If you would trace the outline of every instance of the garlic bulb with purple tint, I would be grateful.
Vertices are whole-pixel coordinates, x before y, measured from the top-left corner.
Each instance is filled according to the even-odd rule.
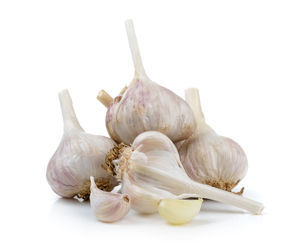
[[[88,134],[82,129],[76,117],[68,90],[64,90],[59,93],[59,97],[64,123],[64,134],[58,147],[58,148],[50,160],[47,169],[47,180],[54,192],[63,197],[67,198],[71,198],[75,196],[85,199],[88,199],[90,191],[90,176],[94,176],[98,187],[102,189],[110,191],[119,183],[112,177],[100,166],[105,162],[105,158],[110,149],[114,147],[115,143],[109,138],[102,136]]]
[[[120,143],[123,142],[127,144],[131,144],[137,135],[143,132],[152,130],[161,132],[166,135],[174,142],[180,141],[189,137],[195,129],[195,122],[192,111],[188,104],[181,98],[171,91],[161,86],[149,79],[145,72],[140,55],[132,21],[128,20],[126,23],[126,28],[130,47],[135,68],[135,73],[134,78],[126,91],[113,99],[104,91],[100,91],[98,98],[108,109],[106,116],[106,126],[111,138]]]
[[[210,127],[206,123],[201,109],[199,93],[197,89],[187,89],[185,93],[186,100],[193,110],[197,125],[196,132],[181,145],[179,149],[180,158],[186,172],[193,180],[219,188],[228,191],[230,191],[243,179],[247,172],[248,167],[247,162],[247,158],[242,148],[234,141],[226,137],[220,136]]]
[[[116,147],[119,151],[118,159],[111,159],[115,168],[111,172],[116,174],[122,181],[122,192],[130,195],[132,203],[132,207],[142,213],[152,213],[157,212],[157,206],[160,199],[179,198],[178,196],[207,198],[229,204],[249,211],[255,214],[260,214],[264,206],[260,203],[243,197],[208,185],[202,184],[192,180],[186,173],[180,161],[178,152],[175,146],[169,138],[160,132],[154,131],[149,131],[141,134],[135,139],[131,147],[125,146],[121,149]]]
[[[91,183],[90,190],[90,202],[93,212],[97,219],[103,222],[114,222],[123,218],[129,211],[131,206],[130,199],[129,195],[125,194],[106,192],[99,189],[96,185],[93,177],[91,175],[90,179]]]

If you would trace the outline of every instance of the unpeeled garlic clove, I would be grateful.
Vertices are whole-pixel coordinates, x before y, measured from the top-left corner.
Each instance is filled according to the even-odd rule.
[[[47,180],[54,192],[63,197],[70,198],[76,196],[87,200],[90,192],[90,176],[94,176],[97,184],[102,189],[110,191],[118,184],[117,180],[109,175],[101,166],[105,161],[105,158],[110,149],[114,147],[115,143],[109,138],[102,136],[88,134],[82,129],[76,117],[68,90],[64,90],[59,93],[59,97],[64,123],[64,134],[56,151],[50,160],[47,169]]]
[[[178,152],[175,146],[169,138],[161,133],[156,131],[149,131],[141,134],[135,139],[131,147],[125,147],[120,153],[121,156],[116,160],[113,161],[117,175],[122,181],[122,192],[129,194],[132,199],[132,207],[140,212],[149,213],[153,213],[157,211],[157,202],[162,199],[169,198],[173,198],[179,195],[186,194],[193,194],[199,197],[211,199],[232,205],[249,211],[255,214],[260,214],[263,209],[263,204],[226,191],[193,181],[186,173],[180,161]]]
[[[135,74],[134,78],[126,91],[114,99],[112,99],[105,91],[101,90],[97,98],[108,108],[106,116],[106,125],[109,135],[117,142],[123,142],[129,145],[141,132],[153,130],[159,131],[167,135],[172,141],[176,142],[188,138],[192,133],[195,128],[195,122],[192,111],[188,104],[181,98],[171,91],[157,84],[148,78],[144,69],[141,58],[132,21],[128,20],[126,24],[127,33],[130,47],[135,68]]]
[[[242,148],[234,141],[226,137],[217,135],[206,123],[202,112],[198,90],[192,88],[185,91],[185,98],[193,110],[197,125],[197,128],[193,135],[189,138],[180,146],[179,151],[181,161],[187,173],[193,180],[219,188],[230,192],[246,175],[248,167],[247,158]]]
[[[102,190],[98,189],[95,183],[94,179],[91,175],[90,180],[91,184],[90,189],[91,193],[90,194],[90,202],[93,212],[97,219],[103,222],[113,222],[117,221],[121,219],[130,211],[131,203],[129,195],[102,191]]]
[[[169,223],[174,225],[178,225],[185,224],[189,222],[199,213],[203,200],[201,198],[198,198],[194,199],[164,199],[158,202],[158,210],[160,215]]]

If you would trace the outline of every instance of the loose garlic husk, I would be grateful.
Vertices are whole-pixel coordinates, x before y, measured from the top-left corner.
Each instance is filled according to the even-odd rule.
[[[97,219],[103,222],[114,222],[119,220],[123,218],[129,211],[131,206],[130,203],[130,199],[129,195],[125,194],[106,192],[99,189],[96,185],[93,177],[91,175],[90,180],[91,183],[90,188],[90,202],[93,212]]]
[[[169,223],[175,225],[180,225],[185,224],[189,222],[199,213],[203,200],[204,199],[199,198],[195,199],[164,199],[158,202],[158,211],[161,216]]]
[[[159,200],[169,198],[174,198],[183,194],[193,194],[199,197],[211,199],[232,205],[249,211],[255,214],[260,214],[264,206],[260,203],[226,191],[193,181],[186,173],[180,161],[178,152],[175,146],[169,138],[161,133],[156,131],[149,131],[141,134],[135,139],[131,147],[124,147],[120,152],[120,158],[113,160],[115,167],[114,171],[122,181],[122,192],[130,195],[132,202],[132,207],[140,212],[149,213],[157,212],[157,205]]]
[[[84,199],[88,199],[90,191],[90,176],[94,176],[97,184],[100,188],[109,191],[118,184],[117,180],[109,175],[101,166],[105,162],[105,158],[110,149],[114,147],[115,143],[109,138],[102,136],[88,134],[82,129],[76,117],[68,90],[64,90],[59,93],[59,97],[64,123],[64,134],[58,147],[58,148],[50,160],[47,169],[47,180],[54,192],[63,197],[70,198],[77,196]]]
[[[148,78],[144,69],[141,58],[132,21],[129,20],[125,22],[130,47],[135,68],[135,76],[127,90],[122,93],[113,100],[103,89],[99,94],[97,98],[108,108],[106,116],[106,126],[111,138],[120,143],[123,142],[129,145],[132,143],[136,136],[143,132],[152,130],[159,131],[167,135],[172,141],[176,142],[187,138],[191,135],[195,128],[195,122],[192,111],[188,104],[181,98],[171,91],[157,84]]]
[[[217,135],[206,123],[201,109],[199,93],[197,89],[187,89],[185,92],[185,98],[193,110],[197,125],[196,132],[181,145],[179,151],[181,161],[187,173],[193,180],[219,188],[228,191],[230,191],[243,179],[247,172],[248,167],[247,158],[242,148],[235,142],[229,138]],[[240,192],[242,193],[243,189]]]

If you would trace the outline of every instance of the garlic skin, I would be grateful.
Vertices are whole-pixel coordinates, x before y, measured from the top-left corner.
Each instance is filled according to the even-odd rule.
[[[246,175],[248,168],[247,158],[242,148],[234,141],[229,138],[217,135],[213,129],[206,124],[201,108],[198,89],[191,89],[193,88],[185,90],[185,98],[193,110],[197,125],[197,128],[194,134],[181,145],[179,151],[181,161],[187,173],[193,180],[219,188],[230,192]]]
[[[117,180],[109,175],[101,166],[105,161],[105,157],[109,150],[114,147],[115,143],[109,138],[102,136],[88,134],[82,129],[76,117],[68,90],[64,90],[59,93],[59,97],[64,123],[64,134],[58,147],[48,164],[46,176],[49,184],[55,193],[56,193],[62,197],[69,198],[76,196],[84,199],[88,199],[90,188],[90,176],[95,176],[96,182],[100,188],[110,191],[118,184]]]
[[[189,200],[169,199],[164,199],[158,202],[158,210],[160,215],[169,223],[175,225],[180,225],[185,224],[189,222],[199,213],[203,200],[198,198],[198,199]]]
[[[124,149],[119,159],[114,161],[118,176],[122,181],[122,192],[129,194],[132,200],[132,208],[143,213],[152,213],[157,212],[157,207],[158,201],[162,199],[173,198],[186,194],[193,194],[191,197],[195,196],[214,200],[229,204],[249,211],[255,214],[260,214],[264,206],[260,203],[226,191],[193,181],[186,173],[180,161],[178,152],[175,146],[169,138],[161,133],[156,131],[149,131],[141,134],[133,141],[132,148],[128,147]]]
[[[93,212],[97,219],[103,222],[113,222],[117,221],[121,219],[130,211],[131,203],[129,195],[102,191],[96,185],[93,177],[91,175],[90,180],[91,184],[90,189],[90,202]]]
[[[195,120],[191,109],[187,103],[181,98],[171,91],[161,86],[149,79],[145,72],[140,55],[138,46],[132,21],[130,20],[125,22],[130,47],[135,67],[135,76],[127,90],[119,96],[113,99],[105,94],[101,91],[97,98],[108,108],[106,116],[106,126],[109,134],[115,141],[119,143],[123,142],[129,145],[142,132],[154,130],[163,133],[169,137],[172,141],[176,142],[188,138],[192,133],[195,128]]]

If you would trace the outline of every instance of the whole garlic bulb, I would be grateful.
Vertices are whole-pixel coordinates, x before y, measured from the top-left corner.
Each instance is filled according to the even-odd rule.
[[[108,109],[106,116],[106,123],[107,129],[110,135],[116,142],[130,144],[132,143],[136,136],[143,132],[152,130],[159,131],[167,135],[172,141],[176,142],[188,138],[192,133],[195,128],[195,122],[192,111],[188,104],[181,98],[171,91],[161,86],[149,79],[145,72],[140,55],[132,21],[128,20],[126,24],[127,33],[135,68],[135,76],[127,90],[122,94],[113,99],[104,91],[100,91],[98,98]]]
[[[59,97],[64,123],[64,134],[58,147],[58,148],[50,160],[47,168],[47,172],[46,176],[49,184],[55,193],[66,198],[71,198],[75,196],[85,199],[89,198],[90,188],[90,176],[94,176],[98,186],[102,189],[110,191],[118,184],[117,180],[109,175],[101,166],[105,161],[105,158],[110,149],[114,147],[115,143],[109,138],[102,136],[88,134],[82,129],[76,117],[68,90],[64,90],[59,93]]]
[[[113,160],[115,166],[114,170],[122,181],[122,192],[130,195],[132,202],[132,207],[137,210],[144,213],[152,213],[157,212],[158,201],[162,199],[175,198],[181,195],[188,197],[197,197],[206,198],[233,205],[251,212],[255,214],[260,214],[264,206],[260,203],[226,191],[204,184],[193,181],[186,173],[180,161],[178,152],[175,146],[169,138],[161,133],[156,131],[149,131],[141,134],[135,139],[131,147],[125,147],[120,152],[120,156],[117,160]]]
[[[129,195],[102,191],[95,185],[94,177],[90,177],[91,182],[90,191],[91,191],[90,196],[90,202],[93,212],[97,219],[103,222],[114,222],[121,219],[129,212],[130,208],[130,199]]]
[[[220,136],[210,127],[206,123],[201,109],[199,93],[197,89],[187,89],[185,92],[185,98],[193,110],[197,125],[197,128],[193,135],[184,142],[179,149],[180,158],[186,172],[193,180],[219,188],[228,191],[230,191],[243,179],[247,172],[248,167],[247,158],[242,148],[234,141],[226,137]]]

